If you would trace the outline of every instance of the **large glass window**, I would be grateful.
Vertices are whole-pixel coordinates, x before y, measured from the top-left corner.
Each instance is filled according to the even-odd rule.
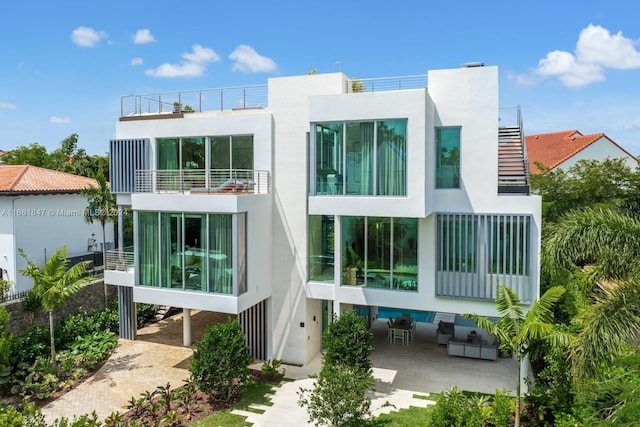
[[[347,216],[342,218],[343,248],[343,285],[364,285],[370,287],[393,289],[417,290],[418,282],[417,252],[418,220],[410,218],[364,217],[353,217]]]
[[[160,213],[161,259],[161,281],[163,287],[182,288],[184,279],[183,274],[183,266],[184,260],[182,248],[183,249],[182,214],[178,213]]]
[[[237,273],[238,282],[237,293],[241,294],[247,290],[246,275],[246,225],[245,214],[215,214],[138,212],[138,262],[140,266],[140,285],[229,294],[234,294],[234,277]],[[237,217],[236,226],[232,219]],[[232,237],[237,236],[236,243]]]
[[[233,263],[232,215],[227,215],[209,214],[209,290],[212,292],[229,294],[232,293],[233,279],[232,269]]]
[[[159,261],[158,216],[156,212],[139,212],[137,217],[138,219],[138,255],[139,281],[141,285],[148,286],[160,286]]]
[[[406,144],[407,120],[389,120],[377,122],[378,178],[378,194],[391,196],[406,195]]]
[[[460,133],[461,129],[457,127],[436,128],[436,188],[460,188]]]
[[[253,170],[253,136],[249,135],[239,136],[212,136],[210,139],[210,169],[242,169]]]
[[[340,122],[338,123],[326,123],[316,125],[316,147],[315,151],[316,189],[316,194],[326,194],[331,195],[344,193],[342,184],[343,180],[343,133],[344,123]]]
[[[334,279],[334,216],[320,215],[309,215],[309,280],[333,283]]]
[[[320,195],[377,195],[406,196],[406,149],[407,120],[387,120],[385,121],[341,122],[315,124],[315,175],[315,194]]]

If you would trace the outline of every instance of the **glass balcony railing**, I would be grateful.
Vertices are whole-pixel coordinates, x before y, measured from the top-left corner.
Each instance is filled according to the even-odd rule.
[[[215,194],[236,194],[240,195],[253,194],[270,194],[270,172],[263,170],[251,170],[229,169],[225,170],[193,169],[185,169],[183,170],[136,170],[135,175],[134,193],[187,192],[193,192]]]

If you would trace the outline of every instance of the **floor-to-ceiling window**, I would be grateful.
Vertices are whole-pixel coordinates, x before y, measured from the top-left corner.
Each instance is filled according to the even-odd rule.
[[[460,188],[460,137],[461,131],[460,127],[445,127],[436,129],[436,188]]]
[[[418,244],[418,220],[412,218],[366,217],[344,216],[342,220],[342,239],[344,247],[342,263],[343,269],[342,285],[362,285],[379,288],[411,290],[417,290],[418,284],[417,248]]]
[[[138,212],[138,263],[140,267],[139,285],[228,294],[240,294],[247,291],[246,222],[246,214],[211,214],[164,212]],[[234,291],[234,277],[237,277],[237,291]]]
[[[407,120],[388,120],[377,122],[377,159],[378,166],[377,181],[378,195],[399,196],[406,195],[406,153],[407,149],[406,144]]]
[[[343,146],[344,122],[338,122],[336,123],[324,123],[315,125],[315,136],[316,140],[315,151],[315,185],[317,194],[342,194],[343,190],[342,182],[343,172]]]
[[[362,121],[323,123],[314,124],[314,164],[312,164],[312,185],[316,195],[369,195],[402,196],[406,195],[406,153],[407,119],[396,120]]]
[[[137,235],[138,241],[138,256],[139,284],[146,286],[160,286],[160,276],[159,271],[160,264],[158,261],[159,255],[158,226],[158,216],[156,212],[139,212],[137,216],[137,223],[138,231]]]
[[[309,234],[309,280],[325,282],[330,283],[334,283],[334,216],[320,215],[310,215],[308,220]]]

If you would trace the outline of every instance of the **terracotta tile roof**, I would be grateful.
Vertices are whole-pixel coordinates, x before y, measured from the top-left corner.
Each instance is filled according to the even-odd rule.
[[[548,168],[552,169],[600,139],[605,138],[624,152],[629,156],[635,159],[633,156],[603,133],[587,135],[584,135],[577,130],[569,130],[565,131],[526,136],[527,156],[528,156],[530,172],[535,174],[539,174],[543,172],[533,162],[538,161]]]
[[[0,165],[0,195],[3,193],[36,193],[40,194],[53,193],[75,193],[89,186],[98,186],[94,179],[71,174],[47,169],[28,165]]]

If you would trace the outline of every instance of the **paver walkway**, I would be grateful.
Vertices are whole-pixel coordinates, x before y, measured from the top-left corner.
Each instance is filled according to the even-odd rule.
[[[74,415],[81,415],[95,410],[101,421],[115,411],[124,411],[129,398],[138,396],[145,391],[152,391],[168,382],[174,387],[179,387],[187,376],[193,349],[182,347],[182,320],[179,314],[138,331],[138,339],[134,341],[120,340],[112,356],[96,374],[73,390],[43,408],[43,413],[49,423],[62,416],[72,419]],[[386,330],[373,326],[375,350],[372,358],[376,382],[371,409],[373,416],[411,406],[426,406],[431,401],[414,398],[414,394],[425,396],[430,392],[440,392],[454,383],[464,389],[487,392],[508,386],[515,376],[515,363],[511,360],[500,360],[493,362],[446,357],[446,349],[437,346],[431,330],[419,328],[415,345],[395,346],[386,342]],[[296,381],[283,383],[273,394],[272,406],[262,407],[263,413],[241,412],[256,427],[304,426],[309,425],[306,411],[297,405],[299,387],[308,388],[312,382],[307,375],[319,372],[321,358],[319,354],[314,360],[303,367],[286,366],[286,376]],[[227,315],[205,312],[193,312],[192,317],[192,335],[194,342],[200,339],[206,327],[226,320]],[[251,366],[259,369],[259,364]]]

